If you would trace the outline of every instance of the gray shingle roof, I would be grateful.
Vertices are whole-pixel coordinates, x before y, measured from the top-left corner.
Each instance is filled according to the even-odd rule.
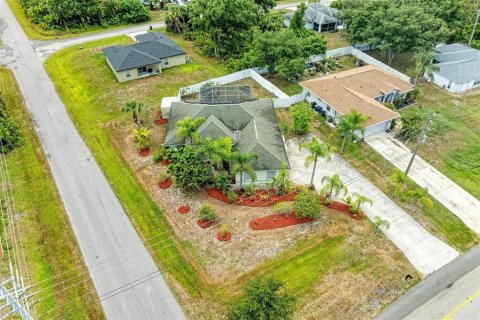
[[[139,36],[135,37],[141,42],[127,46],[116,46],[108,47],[103,50],[107,58],[115,71],[119,72],[148,65],[160,63],[161,59],[184,54],[185,52],[163,33],[160,32],[156,33],[151,36],[142,35],[139,40]]]
[[[480,51],[461,44],[452,44],[434,48],[435,55],[434,60],[439,70],[435,72],[437,74],[445,78],[454,83],[463,84],[476,79],[480,79]]]
[[[289,164],[283,139],[278,123],[272,101],[271,99],[263,99],[236,104],[211,105],[203,104],[193,104],[181,102],[176,102],[172,103],[169,119],[168,131],[165,142],[165,146],[174,146],[185,143],[177,140],[177,122],[187,117],[195,118],[202,117],[207,120],[199,129],[199,133],[201,137],[210,137],[214,139],[227,136],[234,137],[234,131],[239,131],[238,143],[234,147],[241,152],[253,152],[257,154],[257,159],[252,162],[253,167],[257,170],[280,170],[282,163]]]
[[[338,10],[325,5],[320,4],[310,4],[305,12],[304,17],[304,22],[312,22],[316,23],[320,25],[325,24],[338,22],[337,15],[338,17],[339,12]],[[294,13],[290,12],[285,14],[284,13],[284,17],[289,20],[293,19]]]

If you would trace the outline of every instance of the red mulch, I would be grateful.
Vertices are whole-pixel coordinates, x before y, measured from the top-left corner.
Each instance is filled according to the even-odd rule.
[[[161,164],[166,165],[170,164],[170,161],[168,160],[163,160],[162,159]]]
[[[223,235],[219,232],[217,236],[217,239],[220,241],[228,241],[230,240],[232,235],[230,234],[232,233],[228,232],[224,235]]]
[[[190,207],[187,205],[183,205],[179,207],[177,211],[178,211],[178,213],[182,214],[186,214],[190,212]]]
[[[139,155],[142,157],[148,157],[146,156],[150,155],[150,148],[144,148],[139,150]]]
[[[313,218],[306,218],[300,219],[295,216],[293,212],[288,216],[284,214],[275,214],[264,217],[258,218],[254,220],[250,221],[249,225],[252,230],[267,230],[272,229],[281,228],[294,225],[301,224],[313,221]]]
[[[197,221],[198,225],[202,228],[207,228],[211,226],[213,222],[211,221],[205,221],[200,219],[200,220]]]
[[[266,207],[271,206],[279,202],[293,201],[298,192],[292,192],[283,196],[273,195],[267,199],[263,199],[262,196],[268,192],[267,190],[259,190],[256,195],[250,196],[245,194],[241,194],[237,192],[238,200],[233,204],[237,205],[255,207]],[[211,188],[206,190],[209,195],[214,198],[223,202],[232,204],[233,202],[220,190],[216,188]]]
[[[156,119],[154,122],[155,125],[159,125],[168,123],[168,119],[162,118],[158,118],[160,119]]]
[[[340,202],[334,201],[333,200],[332,204],[327,204],[326,199],[322,199],[322,202],[325,207],[342,212],[348,216],[352,219],[357,220],[362,220],[364,216],[360,213],[355,215],[351,213],[348,205]]]
[[[162,189],[167,189],[171,186],[173,182],[170,178],[164,182],[158,183],[159,188]]]

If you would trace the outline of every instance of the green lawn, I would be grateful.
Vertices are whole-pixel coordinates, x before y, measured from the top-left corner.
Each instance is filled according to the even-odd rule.
[[[340,48],[347,47],[351,45],[347,39],[345,35],[345,31],[341,30],[337,32],[329,32],[321,33],[321,34],[325,39],[327,42],[327,50],[330,50]]]
[[[122,28],[134,25],[136,24],[125,24],[105,27],[101,26],[91,26],[83,28],[71,29],[69,31],[63,30],[46,30],[30,21],[24,11],[20,3],[22,0],[6,0],[6,1],[22,27],[27,36],[31,39],[36,40],[46,40],[63,39],[83,35],[114,29]],[[156,22],[163,21],[165,13],[165,10],[156,10],[150,11],[152,19],[151,22]],[[148,24],[148,22],[144,22],[137,25]]]
[[[191,245],[176,238],[162,212],[150,198],[148,192],[141,186],[134,173],[112,144],[115,124],[131,122],[131,116],[119,112],[120,106],[127,100],[133,98],[142,100],[147,108],[157,110],[162,97],[176,95],[179,88],[228,73],[226,67],[215,60],[201,55],[193,44],[171,34],[172,38],[194,58],[192,63],[166,70],[162,74],[121,84],[116,79],[106,63],[100,48],[110,45],[131,43],[131,38],[119,37],[89,43],[79,47],[66,48],[51,56],[46,62],[46,67],[69,113],[124,206],[136,228],[148,244],[155,244],[150,238],[164,233],[162,249],[154,251],[154,258],[163,270],[190,314],[195,318],[216,318],[218,309],[209,309],[211,304],[222,310],[232,298],[232,292],[236,295],[246,280],[260,275],[273,274],[287,282],[287,286],[297,291],[300,296],[310,295],[309,289],[321,289],[321,282],[329,280],[327,275],[332,274],[350,279],[350,273],[369,280],[367,285],[375,287],[388,282],[395,295],[381,298],[383,306],[411,286],[402,282],[405,273],[417,274],[403,256],[388,240],[373,235],[370,222],[366,220],[359,224],[336,214],[332,217],[325,217],[325,232],[319,237],[311,237],[273,260],[257,268],[240,280],[217,286],[210,283],[203,271],[201,264],[190,249]],[[359,306],[368,304],[367,297],[351,293],[351,299]],[[376,279],[370,270],[383,270]],[[322,294],[311,298],[319,302]],[[304,310],[305,306],[301,303],[298,310]],[[318,303],[317,309],[321,310],[322,304]],[[185,290],[190,298],[185,298]],[[390,253],[384,255],[384,249]],[[390,262],[390,257],[396,258]],[[337,312],[336,317],[342,316]]]
[[[419,205],[412,215],[416,220],[430,232],[450,245],[461,252],[465,252],[474,246],[480,243],[479,237],[471,230],[456,216],[432,197],[430,197],[433,203],[433,208],[429,208],[423,204]],[[366,177],[408,213],[411,213],[411,205],[400,201],[397,197],[393,195],[388,185],[388,178],[393,174],[395,167],[367,144],[363,143],[351,145],[342,155],[351,165]],[[314,133],[318,135],[321,140],[328,141],[336,146],[340,149],[341,141],[339,137],[319,116],[314,123]],[[290,122],[290,116],[287,110],[278,111],[281,121]]]
[[[76,310],[68,319],[98,319],[103,318],[103,313],[71,228],[68,217],[64,209],[50,171],[47,161],[35,132],[15,79],[11,71],[0,67],[0,96],[6,105],[8,112],[15,121],[21,125],[23,137],[23,145],[6,156],[14,194],[16,208],[18,212],[22,213],[20,223],[26,256],[32,283],[41,283],[32,290],[41,292],[31,300],[44,299],[36,305],[37,316],[51,311],[42,318],[50,318],[57,316],[64,315],[71,310]],[[1,259],[1,263],[4,277],[6,276],[6,259]],[[63,276],[54,278],[51,277],[70,271]]]

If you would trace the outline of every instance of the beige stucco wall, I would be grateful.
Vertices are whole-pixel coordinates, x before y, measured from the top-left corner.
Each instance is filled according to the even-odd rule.
[[[187,62],[186,59],[186,55],[184,54],[180,55],[171,57],[168,58],[168,65],[165,65],[165,59],[162,59],[162,63],[161,64],[163,69],[169,68],[180,65],[184,64]]]

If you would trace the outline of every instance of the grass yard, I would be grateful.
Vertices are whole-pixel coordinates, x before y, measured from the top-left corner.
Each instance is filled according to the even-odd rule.
[[[351,45],[347,39],[345,33],[345,31],[341,30],[337,32],[329,32],[321,33],[327,42],[327,50],[337,49],[338,48],[347,47]]]
[[[92,26],[79,29],[70,29],[69,31],[61,30],[46,30],[35,24],[30,21],[25,13],[21,4],[21,0],[6,0],[12,11],[22,27],[27,36],[31,39],[36,40],[46,40],[63,39],[83,35],[104,31],[109,30],[122,28],[136,24],[125,24],[105,27],[101,26]],[[150,12],[152,18],[150,22],[156,22],[163,21],[165,13],[165,10],[155,10]],[[144,22],[137,25],[148,24],[148,22]]]
[[[272,274],[281,279],[302,298],[298,306],[297,319],[322,317],[327,313],[329,319],[348,319],[369,318],[419,280],[419,276],[400,251],[385,238],[373,235],[370,221],[355,222],[339,214],[326,214],[321,223],[326,226],[317,233],[307,234],[301,242],[274,259],[261,265],[238,280],[227,281],[219,285],[212,284],[196,255],[194,244],[179,239],[175,236],[163,210],[154,203],[145,185],[140,182],[136,174],[113,144],[117,127],[131,122],[131,115],[120,113],[119,108],[127,99],[136,98],[142,100],[151,112],[158,109],[162,97],[175,95],[179,88],[228,73],[226,68],[215,60],[203,56],[187,41],[172,34],[173,39],[193,57],[192,63],[166,70],[160,75],[119,84],[106,63],[100,48],[110,45],[131,43],[132,39],[125,37],[116,37],[62,50],[50,57],[46,62],[46,67],[72,119],[102,168],[138,231],[149,245],[159,244],[151,238],[162,233],[162,246],[157,246],[152,253],[188,314],[195,319],[221,318],[224,309],[240,291],[240,287],[248,280],[258,276]],[[407,273],[413,274],[415,280],[410,283],[403,280]],[[342,293],[334,288],[333,283],[343,288]]]
[[[31,301],[42,299],[36,306],[37,315],[41,318],[52,318],[58,316],[71,319],[100,319],[105,318],[71,228],[70,223],[51,175],[47,160],[44,154],[14,77],[11,71],[5,68],[0,68],[0,96],[6,105],[9,115],[22,127],[23,145],[6,157],[14,193],[16,209],[21,215],[20,223],[25,252],[32,283],[39,283],[32,291],[41,291]],[[7,274],[7,259],[0,259],[4,278]],[[64,276],[52,277],[68,271]]]
[[[410,52],[403,52],[401,53],[397,53],[393,59],[391,67],[409,76],[413,76],[412,72],[413,62],[413,54]],[[386,54],[382,53],[382,51],[378,49],[367,51],[365,53],[386,64],[388,64],[388,58]]]
[[[480,177],[480,133],[479,129],[480,117],[480,94],[451,95],[431,84],[423,84],[421,87],[423,93],[418,101],[418,106],[422,106],[436,112],[441,113],[443,117],[447,119],[451,127],[450,131],[443,136],[434,136],[429,138],[426,143],[422,145],[419,151],[420,156],[446,175],[478,199],[480,199],[480,189],[479,185]],[[408,144],[411,148],[413,143]]]
[[[461,252],[465,252],[480,242],[479,237],[471,230],[457,217],[432,197],[430,197],[433,203],[433,208],[429,208],[423,204],[418,206],[416,210],[412,215],[416,220],[430,232],[450,245]],[[366,177],[408,213],[412,212],[410,204],[403,203],[396,197],[392,193],[388,185],[388,178],[394,173],[394,166],[374,150],[366,143],[358,143],[350,146],[342,155],[351,165]],[[313,131],[322,141],[328,141],[340,150],[341,140],[339,136],[318,116],[314,123]],[[278,110],[277,113],[281,122],[284,121],[290,124],[290,114],[288,110]]]

